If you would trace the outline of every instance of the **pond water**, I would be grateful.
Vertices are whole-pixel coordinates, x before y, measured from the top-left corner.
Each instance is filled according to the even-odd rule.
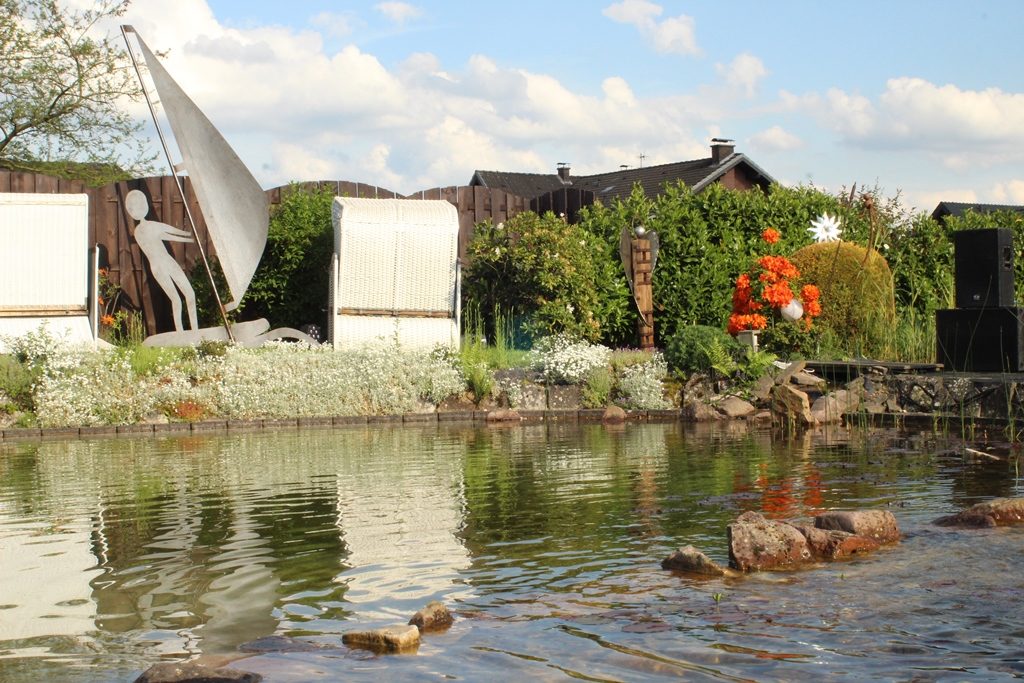
[[[930,520],[993,496],[1024,496],[1024,484],[1011,461],[968,458],[946,435],[835,430],[786,439],[740,426],[707,428],[677,424],[631,424],[621,427],[551,423],[497,429],[470,425],[235,433],[159,438],[0,442],[0,681],[130,681],[154,662],[192,658],[258,672],[270,681],[491,680],[1010,680],[1024,677],[1024,529],[954,530],[933,527]],[[829,508],[891,508],[906,535],[901,544],[858,559],[789,572],[700,580],[660,569],[660,561],[680,545],[693,544],[724,564],[727,560],[725,526],[746,509],[789,520]],[[442,600],[457,617],[448,631],[427,634],[415,654],[377,655],[341,645],[342,632],[404,622],[430,600]]]

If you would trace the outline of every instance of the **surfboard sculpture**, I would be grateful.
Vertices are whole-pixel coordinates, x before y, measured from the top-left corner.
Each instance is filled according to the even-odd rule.
[[[193,345],[205,340],[230,340],[245,346],[255,346],[272,339],[294,339],[317,345],[316,341],[302,332],[289,328],[271,329],[266,319],[234,324],[229,323],[226,312],[234,310],[246,292],[265,249],[269,223],[269,211],[266,195],[249,170],[211,122],[172,78],[133,27],[124,24],[122,31],[162,145],[184,205],[187,218],[214,291],[224,324],[220,327],[195,329],[194,302],[189,310],[193,329],[183,330],[179,293],[189,303],[191,288],[161,253],[167,250],[159,240],[191,241],[186,234],[167,225],[145,220],[145,214],[137,218],[140,229],[146,224],[148,234],[159,233],[160,237],[150,239],[148,245],[137,239],[148,259],[154,276],[173,303],[176,331],[149,336],[143,344],[154,346]],[[215,247],[230,299],[226,304],[222,303],[207,257],[198,238],[179,174],[181,170],[187,172]],[[180,164],[173,161],[129,35],[134,36],[141,59],[151,78],[181,157]],[[142,202],[134,197],[136,206]]]

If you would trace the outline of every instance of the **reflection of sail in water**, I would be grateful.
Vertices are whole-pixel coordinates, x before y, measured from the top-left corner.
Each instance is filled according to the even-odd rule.
[[[244,164],[208,119],[170,76],[136,32],[137,40],[183,160],[181,165],[188,174],[202,210],[208,231],[216,247],[218,259],[233,301],[225,305],[226,310],[232,310],[244,294],[259,263],[265,247],[269,221],[268,204],[265,193]]]

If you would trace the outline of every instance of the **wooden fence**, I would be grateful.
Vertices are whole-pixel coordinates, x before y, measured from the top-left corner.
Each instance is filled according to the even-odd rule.
[[[140,190],[149,198],[151,210],[149,218],[188,230],[183,201],[172,176],[152,177],[119,182],[92,188],[79,181],[69,181],[46,175],[0,170],[0,192],[43,193],[83,193],[89,195],[89,244],[101,246],[101,266],[107,268],[111,282],[119,285],[130,306],[142,311],[149,334],[173,329],[169,300],[158,287],[151,287],[146,259],[132,237],[134,222],[124,209],[124,198],[130,190]],[[575,222],[580,208],[594,203],[593,193],[572,189],[564,189],[529,200],[498,189],[473,186],[449,186],[420,191],[404,197],[390,190],[358,182],[322,180],[297,184],[305,189],[328,189],[337,196],[418,199],[442,199],[451,202],[458,209],[460,226],[460,256],[464,256],[475,225],[485,220],[501,223],[526,210],[542,213],[549,210],[565,215],[570,222]],[[215,255],[215,248],[207,232],[202,213],[187,177],[183,177],[184,190],[200,241],[208,255]],[[170,243],[171,253],[189,274],[199,258],[199,248],[194,244]],[[288,185],[266,190],[272,210],[293,185]]]

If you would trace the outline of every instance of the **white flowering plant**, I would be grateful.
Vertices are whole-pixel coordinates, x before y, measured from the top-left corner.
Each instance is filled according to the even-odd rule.
[[[530,353],[530,364],[533,369],[539,371],[546,382],[554,384],[576,384],[583,383],[594,369],[608,365],[611,357],[611,350],[603,345],[593,344],[570,335],[559,334],[542,338],[535,343]]]
[[[623,369],[618,379],[618,402],[625,408],[641,410],[658,410],[671,408],[671,403],[664,397],[664,387],[663,382],[668,373],[668,366],[662,353],[655,351],[647,362],[630,365]]]

